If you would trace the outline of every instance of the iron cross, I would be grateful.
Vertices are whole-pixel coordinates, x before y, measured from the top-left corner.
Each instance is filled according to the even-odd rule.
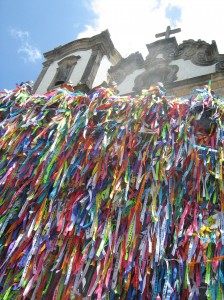
[[[167,26],[166,32],[156,34],[155,37],[158,38],[164,36],[165,36],[165,39],[168,39],[169,38],[171,34],[177,33],[181,31],[181,29],[179,28],[171,30],[170,26]]]

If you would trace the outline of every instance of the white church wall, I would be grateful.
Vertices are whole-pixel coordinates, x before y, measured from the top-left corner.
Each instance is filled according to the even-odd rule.
[[[70,80],[74,83],[72,84],[77,85],[80,81],[86,67],[92,53],[92,52],[91,48],[90,50],[74,52],[74,55],[78,56],[78,54],[81,58],[78,60],[76,65],[70,77]]]
[[[55,75],[57,67],[57,63],[55,60],[49,67],[38,87],[36,91],[37,94],[42,94],[46,93],[47,89],[50,84],[52,80]]]
[[[168,65],[176,65],[180,68],[179,69],[177,73],[177,81],[183,80],[191,78],[208,74],[215,73],[215,64],[214,64],[210,66],[199,66],[194,64],[189,60],[180,59],[173,61]]]
[[[129,94],[131,93],[134,86],[134,81],[138,75],[139,75],[145,71],[146,70],[142,68],[142,69],[135,70],[134,72],[128,75],[127,76],[124,81],[120,84],[118,86],[119,93],[120,95]]]
[[[104,55],[101,62],[95,78],[92,86],[95,87],[95,86],[99,86],[102,82],[107,80],[107,73],[108,69],[112,66],[111,62],[109,60],[106,55]]]
[[[72,55],[80,56],[81,57],[77,62],[73,71],[70,77],[70,79],[75,85],[79,83],[83,74],[92,52],[91,48],[90,50],[82,51],[76,51],[65,56],[61,59],[53,62],[49,67],[42,80],[36,92],[36,93],[41,94],[45,93],[46,92],[54,77],[56,73],[58,66],[58,62],[63,59]]]

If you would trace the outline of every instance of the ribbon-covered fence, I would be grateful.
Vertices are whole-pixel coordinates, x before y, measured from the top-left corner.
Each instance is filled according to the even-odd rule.
[[[190,98],[176,98],[167,96],[157,87],[151,87],[136,98],[114,96],[110,89],[101,88],[89,95],[62,88],[42,95],[30,94],[28,89],[23,86],[11,91],[0,92],[0,299],[98,299],[183,299],[199,299],[199,293],[212,300],[224,299],[224,185],[223,181],[224,141],[223,119],[224,115],[224,101],[210,91],[210,87],[195,90]]]

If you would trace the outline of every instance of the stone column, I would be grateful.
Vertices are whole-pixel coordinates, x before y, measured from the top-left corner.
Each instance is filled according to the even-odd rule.
[[[101,45],[98,45],[94,46],[92,50],[93,50],[89,60],[82,76],[81,81],[82,84],[86,84],[89,88],[91,88],[97,72],[100,65],[101,61],[103,57],[103,52],[100,46]]]

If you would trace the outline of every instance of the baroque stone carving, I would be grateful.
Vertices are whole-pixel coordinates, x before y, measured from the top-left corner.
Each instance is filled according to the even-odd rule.
[[[133,91],[138,92],[142,90],[142,89],[146,89],[150,87],[151,85],[155,85],[159,82],[161,82],[165,85],[169,84],[177,79],[177,73],[179,69],[179,67],[175,65],[169,65],[168,66],[167,61],[161,59],[160,62],[157,58],[156,62],[146,69],[143,73],[136,77],[135,82],[135,84],[133,88]]]
[[[175,37],[162,39],[146,45],[149,53],[144,61],[138,52],[131,54],[127,59],[122,59],[118,64],[110,68],[108,72],[109,78],[116,81],[118,85],[124,81],[127,75],[140,68],[145,70],[135,78],[133,90],[134,92],[138,92],[143,89],[147,89],[151,85],[157,84],[157,82],[162,82],[165,86],[173,83],[178,79],[177,75],[179,68],[174,62],[179,59],[189,60],[194,64],[200,66],[208,66],[216,64],[216,71],[223,72],[224,70],[224,57],[219,54],[215,40],[210,44],[200,40],[197,41],[191,40],[184,41],[182,44],[178,45]]]
[[[223,61],[219,61],[216,66],[216,70],[217,72],[224,71],[224,59]]]
[[[191,39],[184,41],[183,42],[183,43],[179,45],[175,52],[173,56],[173,59],[179,59],[181,58],[185,60],[191,60],[195,65],[204,66],[212,65],[212,64],[216,63],[219,55],[216,43],[215,41],[212,41],[212,44],[206,43],[207,42],[201,40],[195,41]]]
[[[137,52],[130,55],[126,58],[121,59],[119,63],[114,66],[111,66],[109,70],[108,69],[109,80],[113,80],[117,82],[117,84],[120,84],[126,77],[126,76],[130,74],[136,70],[142,68],[144,63],[144,61],[142,55],[138,52]]]
[[[216,72],[223,72],[224,70],[224,54],[220,54],[222,55],[219,55],[219,60],[217,64],[216,65]]]
[[[177,50],[178,45],[176,40],[175,37],[171,37],[173,38],[159,40],[153,43],[149,44],[146,45],[149,52],[145,60],[152,61],[156,58],[161,57],[167,60],[169,59],[169,60],[173,59],[173,57],[175,53]]]

